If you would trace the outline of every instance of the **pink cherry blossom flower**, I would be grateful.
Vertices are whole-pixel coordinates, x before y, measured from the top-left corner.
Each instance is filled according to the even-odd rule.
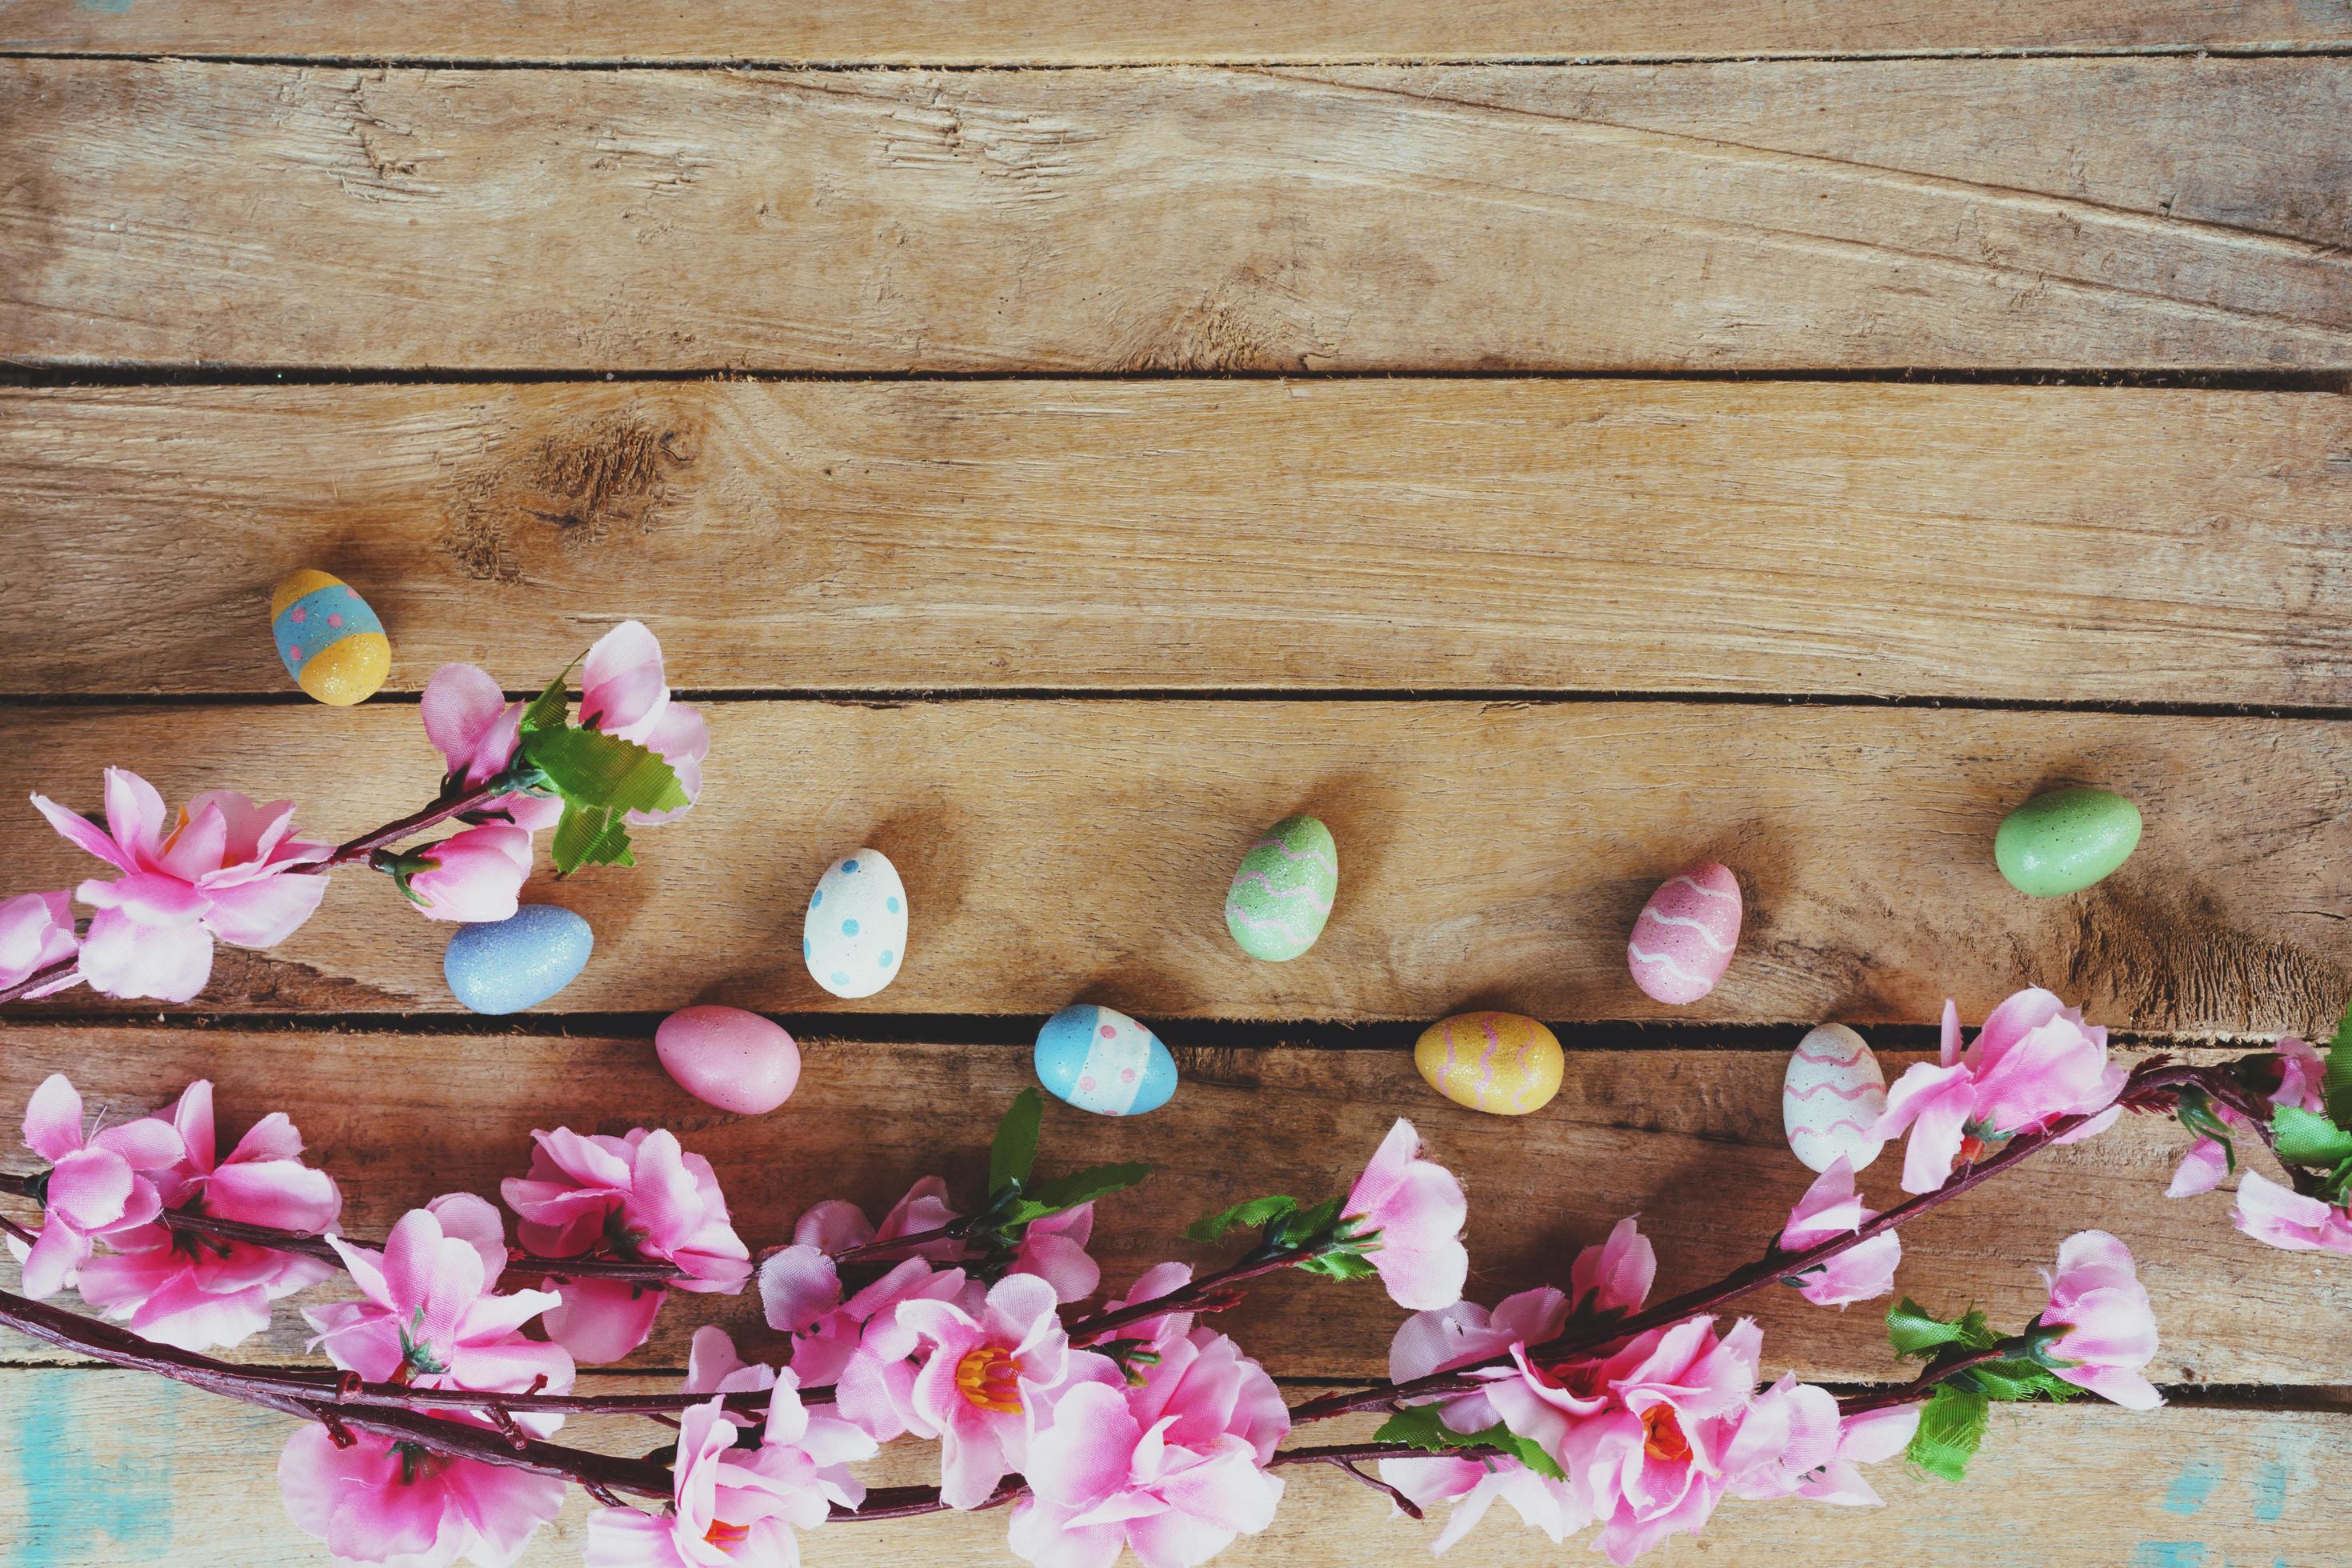
[[[1368,1242],[1367,1256],[1394,1302],[1411,1310],[1439,1310],[1460,1300],[1467,1272],[1467,1251],[1459,1238],[1466,1215],[1466,1203],[1458,1182],[1448,1171],[1420,1157],[1421,1142],[1410,1121],[1398,1119],[1341,1205],[1341,1220],[1350,1224],[1352,1235]]]
[[[1434,1458],[1381,1461],[1381,1477],[1423,1509],[1444,1500],[1453,1506],[1432,1550],[1443,1553],[1467,1534],[1496,1500],[1507,1501],[1524,1522],[1559,1542],[1591,1523],[1589,1501],[1569,1482],[1538,1474],[1514,1460]],[[1507,1297],[1492,1310],[1467,1300],[1410,1317],[1394,1334],[1390,1353],[1390,1378],[1399,1383],[1492,1359],[1557,1337],[1570,1320],[1569,1298],[1557,1289],[1540,1288]],[[1606,1244],[1584,1248],[1571,1268],[1571,1288],[1596,1310],[1637,1308],[1648,1290],[1655,1253],[1629,1218],[1619,1223]],[[1485,1431],[1501,1419],[1483,1393],[1442,1401],[1441,1420],[1465,1434]]]
[[[438,668],[422,694],[421,714],[428,738],[446,756],[449,784],[463,791],[489,783],[509,767],[520,742],[520,723],[526,704],[508,701],[495,679],[476,666],[452,663]],[[530,832],[554,826],[563,808],[560,799],[519,792],[496,797],[480,809],[484,815],[503,813],[510,823]]]
[[[79,944],[70,910],[70,890],[26,894],[0,902],[0,991],[19,984],[36,973],[76,957]],[[26,999],[48,995],[81,982],[78,966],[62,976],[25,993]]]
[[[946,1201],[944,1182],[936,1176],[919,1179],[877,1228],[853,1203],[830,1199],[807,1210],[796,1224],[793,1245],[769,1255],[759,1269],[765,1318],[772,1327],[800,1335],[843,1303],[843,1289],[834,1259],[840,1253],[940,1229],[960,1217]],[[1059,1300],[1071,1303],[1091,1295],[1099,1284],[1100,1268],[1084,1249],[1092,1234],[1093,1205],[1086,1204],[1034,1222],[1025,1229],[1007,1273],[1037,1275],[1055,1286]],[[948,1263],[972,1258],[972,1248],[954,1237],[940,1237],[908,1249],[907,1255]]]
[[[1007,1276],[989,1289],[976,1314],[945,1300],[908,1300],[891,1309],[895,1331],[915,1341],[922,1362],[911,1385],[911,1430],[941,1443],[942,1500],[954,1508],[971,1509],[984,1503],[1004,1475],[1025,1462],[1030,1433],[1045,1424],[1055,1398],[1075,1381],[1117,1379],[1117,1371],[1103,1357],[1070,1352],[1051,1285],[1035,1276]]]
[[[1826,1390],[1799,1382],[1793,1373],[1787,1373],[1751,1401],[1740,1415],[1721,1459],[1728,1493],[1752,1501],[1793,1496],[1808,1478],[1835,1459],[1841,1423],[1838,1400]]]
[[[1621,1218],[1603,1243],[1582,1249],[1571,1265],[1570,1299],[1576,1311],[1596,1313],[1633,1311],[1642,1306],[1654,1281],[1656,1260],[1654,1244],[1639,1233],[1635,1216]]]
[[[86,879],[77,888],[78,900],[98,910],[80,952],[79,972],[94,989],[110,996],[185,1001],[199,994],[209,976],[215,938],[243,947],[268,948],[284,941],[313,913],[325,891],[325,876],[293,872],[328,858],[331,847],[289,837],[293,806],[286,801],[261,807],[241,794],[214,791],[194,796],[166,836],[163,801],[151,784],[128,770],[106,770],[106,830],[37,794],[31,800],[62,837],[124,873],[117,880]]]
[[[331,1277],[333,1267],[320,1259],[172,1228],[160,1221],[106,1237],[116,1255],[95,1257],[81,1267],[79,1287],[84,1300],[147,1339],[196,1352],[234,1346],[268,1325],[269,1303]],[[302,1164],[300,1133],[282,1113],[272,1113],[248,1130],[225,1162],[217,1160],[212,1083],[200,1079],[184,1089],[170,1118],[185,1151],[175,1165],[154,1175],[163,1210],[194,1212],[228,1220],[316,1235],[331,1230],[340,1215],[341,1194],[330,1174]]]
[[[1857,1466],[1885,1462],[1904,1453],[1917,1430],[1922,1407],[1911,1405],[1859,1413],[1841,1419],[1834,1454],[1827,1466],[1803,1478],[1796,1490],[1797,1497],[1843,1506],[1883,1506],[1883,1500],[1862,1475]]]
[[[415,1443],[357,1431],[351,1447],[339,1447],[324,1426],[307,1424],[297,1429],[280,1456],[278,1478],[286,1508],[299,1529],[322,1541],[338,1563],[398,1563],[406,1568],[445,1568],[461,1558],[482,1568],[503,1568],[517,1558],[540,1527],[554,1521],[563,1507],[568,1485],[560,1479],[432,1452]]]
[[[673,700],[666,682],[661,649],[651,631],[633,619],[612,628],[591,647],[583,664],[580,722],[654,750],[669,763],[688,799],[689,806],[661,813],[631,812],[627,819],[634,824],[655,825],[682,815],[700,795],[701,767],[710,745],[707,724],[697,710]]]
[[[520,890],[530,872],[533,841],[530,830],[505,822],[470,826],[422,849],[408,852],[400,858],[423,865],[405,882],[410,900],[428,918],[471,923],[503,921],[517,913]]]
[[[1933,1191],[1947,1180],[1958,1161],[1972,1162],[2010,1136],[2041,1130],[2063,1116],[2086,1115],[2091,1119],[2057,1141],[2074,1142],[2107,1129],[2121,1112],[2115,1103],[2129,1074],[2124,1065],[2109,1061],[2105,1028],[2085,1026],[2082,1015],[2045,990],[2029,989],[2010,996],[1994,1010],[1963,1055],[1957,1008],[1948,1000],[1943,1015],[1940,1062],[1912,1065],[1896,1083],[1873,1134],[1889,1140],[1910,1128],[1902,1186],[1913,1194]]]
[[[2241,1180],[2231,1217],[2238,1229],[2267,1245],[2287,1250],[2318,1250],[2352,1256],[2352,1210],[2330,1205],[2319,1197],[2298,1194],[2251,1170]]]
[[[42,1223],[37,1239],[28,1247],[12,1236],[9,1245],[23,1263],[22,1289],[37,1300],[76,1282],[79,1269],[91,1260],[94,1238],[142,1226],[153,1220],[163,1206],[155,1178],[177,1163],[185,1152],[179,1134],[168,1122],[146,1117],[84,1135],[82,1099],[62,1074],[51,1074],[32,1095],[23,1122],[24,1143],[52,1164],[44,1186]]]
[[[1264,1468],[1289,1426],[1287,1411],[1272,1380],[1227,1337],[1207,1331],[1171,1331],[1153,1340],[1158,1363],[1142,1368],[1139,1385],[1088,1381],[1073,1385],[1052,1408],[1050,1422],[1031,1439],[1024,1473],[1033,1495],[1017,1504],[1009,1531],[1013,1552],[1043,1568],[1107,1568],[1126,1546],[1146,1568],[1194,1568],[1243,1535],[1258,1533],[1272,1523],[1284,1484]]]
[[[854,1510],[864,1500],[865,1489],[846,1467],[878,1451],[874,1440],[837,1415],[804,1405],[789,1368],[775,1380],[760,1446],[748,1451],[736,1446],[736,1427],[719,1399],[687,1411],[680,1419],[671,1512],[666,1517],[627,1508],[600,1510],[589,1518],[586,1568],[715,1568],[732,1563],[795,1564],[800,1559],[793,1531],[824,1525],[835,1506]]]
[[[2322,1088],[2326,1060],[2314,1047],[2300,1038],[2290,1037],[2277,1040],[2273,1048],[2278,1058],[2280,1082],[2268,1097],[2273,1106],[2292,1106],[2316,1112],[2324,1109]],[[2168,1186],[2167,1195],[2175,1198],[2202,1194],[2213,1191],[2229,1172],[2229,1155],[2220,1140],[2200,1135],[2184,1154]],[[2249,1119],[2231,1108],[2214,1100],[2210,1107],[2224,1124],[2242,1131],[2252,1131]]]
[[[2147,1293],[2137,1279],[2131,1254],[2120,1240],[2103,1231],[2088,1230],[2069,1237],[2060,1247],[2055,1275],[2044,1274],[2049,1285],[2049,1303],[2038,1320],[2042,1326],[2067,1328],[2051,1351],[2057,1376],[2131,1409],[2153,1409],[2164,1401],[2141,1372],[2157,1351],[2157,1327]]]
[[[671,1131],[635,1129],[622,1136],[585,1136],[560,1129],[534,1131],[535,1147],[529,1176],[503,1181],[502,1194],[520,1217],[518,1238],[527,1249],[551,1257],[578,1256],[604,1244],[621,1258],[673,1263],[688,1275],[677,1288],[697,1292],[733,1292],[751,1276],[748,1249],[733,1229],[714,1173],[706,1157],[684,1152]],[[600,1279],[562,1281],[562,1303],[544,1320],[548,1333],[583,1362],[617,1361],[645,1341],[666,1292],[661,1285]]]
[[[1713,1318],[1701,1316],[1638,1335],[1609,1357],[1537,1365],[1523,1346],[1514,1346],[1511,1368],[1473,1373],[1489,1384],[1485,1395],[1509,1429],[1541,1445],[1588,1498],[1601,1530],[1595,1544],[1616,1563],[1628,1563],[1672,1532],[1700,1531],[1727,1489],[1727,1447],[1754,1394],[1761,1336],[1752,1320],[1742,1320],[1727,1335],[1717,1336]]]
[[[491,1294],[505,1258],[502,1224],[495,1208],[478,1196],[447,1194],[422,1210],[411,1210],[394,1226],[382,1253],[330,1237],[363,1299],[304,1310],[331,1361],[372,1382],[404,1381],[417,1386],[504,1392],[524,1391],[543,1377],[546,1392],[563,1392],[574,1382],[574,1359],[562,1346],[527,1339],[520,1331],[530,1320],[561,1305],[562,1297],[541,1289]],[[552,1430],[561,1419],[525,1415],[515,1418],[529,1430]]]
[[[1809,1302],[1838,1307],[1891,1293],[1901,1254],[1900,1237],[1892,1230],[1860,1243],[1825,1263],[1814,1266],[1791,1281]],[[1877,1215],[1856,1194],[1854,1173],[1849,1160],[1842,1155],[1814,1182],[1794,1209],[1776,1245],[1784,1252],[1800,1252],[1856,1230]]]
[[[1538,1474],[1512,1459],[1383,1459],[1379,1466],[1380,1478],[1424,1510],[1442,1500],[1453,1505],[1444,1526],[1431,1545],[1440,1554],[1459,1542],[1479,1522],[1495,1501],[1507,1501],[1526,1525],[1540,1531],[1556,1545],[1592,1523],[1589,1506],[1570,1483]]]

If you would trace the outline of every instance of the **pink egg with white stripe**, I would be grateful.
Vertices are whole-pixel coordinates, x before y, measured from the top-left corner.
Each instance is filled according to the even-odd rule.
[[[1808,1168],[1822,1173],[1843,1155],[1857,1172],[1874,1162],[1885,1143],[1870,1131],[1886,1109],[1887,1097],[1884,1070],[1862,1037],[1846,1026],[1828,1023],[1807,1033],[1789,1060],[1782,1095],[1784,1127],[1790,1149]]]
[[[1653,894],[1638,915],[1628,946],[1628,964],[1636,984],[1653,999],[1675,1006],[1696,1002],[1713,990],[1728,966],[1737,945],[1744,909],[1735,874],[1719,863],[1706,862],[1690,868],[1665,881]]]

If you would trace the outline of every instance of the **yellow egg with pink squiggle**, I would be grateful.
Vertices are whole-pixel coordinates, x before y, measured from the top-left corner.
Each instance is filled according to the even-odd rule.
[[[1414,1053],[1416,1066],[1424,1079],[1445,1098],[1466,1108],[1500,1115],[1523,1115],[1543,1107],[1557,1094],[1564,1073],[1564,1053],[1556,1037],[1543,1024],[1525,1016],[1497,1012],[1475,1012],[1452,1016],[1430,1026],[1418,1039]]]

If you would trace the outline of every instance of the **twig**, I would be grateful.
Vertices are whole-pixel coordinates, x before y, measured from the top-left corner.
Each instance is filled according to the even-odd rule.
[[[672,1495],[671,1472],[667,1467],[527,1438],[517,1446],[496,1431],[436,1417],[421,1408],[359,1406],[339,1401],[346,1384],[341,1375],[286,1373],[250,1369],[148,1342],[117,1327],[8,1293],[0,1291],[0,1322],[41,1341],[106,1363],[160,1374],[208,1392],[323,1425],[330,1433],[364,1431],[415,1444],[432,1452],[563,1479],[619,1492],[663,1498]],[[478,1405],[499,1396],[472,1395]]]

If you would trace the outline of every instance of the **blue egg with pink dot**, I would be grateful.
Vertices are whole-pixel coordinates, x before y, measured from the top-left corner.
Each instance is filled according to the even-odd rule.
[[[896,868],[883,853],[863,847],[838,859],[823,873],[808,901],[803,926],[803,959],[814,980],[835,996],[855,999],[875,994],[890,983],[901,968],[908,930],[906,891]]]
[[[1042,1026],[1034,1047],[1034,1062],[1038,1081],[1055,1097],[1082,1110],[1108,1116],[1139,1115],[1160,1108],[1171,1099],[1178,1085],[1178,1071],[1170,1049],[1148,1028],[1117,1010],[1080,1003],[1061,1010]]]

